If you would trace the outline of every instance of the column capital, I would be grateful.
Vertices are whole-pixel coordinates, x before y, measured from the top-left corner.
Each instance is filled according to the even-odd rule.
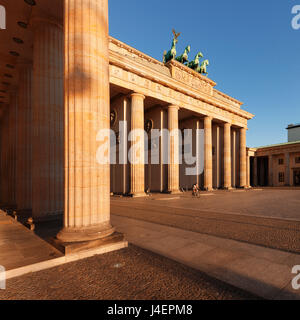
[[[224,127],[228,127],[231,128],[232,124],[228,122],[225,122],[224,125]]]
[[[167,109],[172,109],[173,108],[179,110],[180,110],[180,107],[176,105],[169,105],[168,104]]]
[[[206,115],[208,116],[204,116],[204,120],[211,121],[214,119],[212,118],[214,117],[210,116]]]
[[[134,92],[130,94],[130,97],[139,97],[143,99],[147,98],[143,95],[143,94],[135,92]]]

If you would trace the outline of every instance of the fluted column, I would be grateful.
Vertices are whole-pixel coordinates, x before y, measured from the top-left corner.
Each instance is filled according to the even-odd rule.
[[[8,132],[9,128],[9,105],[6,104],[2,106],[2,108],[1,127],[1,180],[0,178],[1,190],[0,194],[1,200],[1,205],[6,208],[9,204],[9,197],[8,186],[9,172],[8,167],[9,161],[8,157],[9,141],[7,137]]]
[[[240,131],[240,187],[245,188],[247,184],[246,180],[247,176],[246,169],[246,151],[247,153],[246,146],[246,128],[241,128]]]
[[[269,181],[268,181],[269,186],[273,186],[273,157],[271,153],[268,157],[268,167],[269,173],[268,177]]]
[[[7,185],[9,197],[9,205],[12,209],[16,207],[16,196],[15,198],[16,192],[16,156],[17,134],[17,90],[15,89],[10,92],[10,103],[8,111],[9,113],[9,130],[7,131],[8,147],[8,181]]]
[[[32,194],[31,190],[32,186],[32,172],[31,163],[32,155],[31,156],[32,148],[32,119],[31,115],[32,109],[32,65],[29,63],[24,63],[19,65],[19,80],[18,103],[18,111],[17,152],[16,177],[17,177],[16,195],[16,199],[18,212],[26,211],[32,209]]]
[[[237,186],[237,155],[236,138],[236,130],[232,130],[232,187],[236,188]]]
[[[110,130],[109,66],[108,35],[108,0],[64,0],[65,63],[65,100],[64,104],[65,122],[65,192],[64,228],[56,237],[63,242],[75,242],[99,239],[112,234],[114,230],[110,223],[110,164],[103,161],[96,162],[97,149],[104,143],[97,140],[97,134],[101,129]]]
[[[32,23],[33,27],[34,35],[33,66],[33,94],[32,117],[32,209],[33,220],[37,221],[54,219],[59,214],[63,213],[63,102],[63,37],[62,26],[56,24],[56,22],[44,19],[34,19]]]
[[[290,154],[291,153],[287,152],[285,154],[285,162],[284,160],[285,166],[285,184],[286,186],[290,186],[291,185],[290,180]]]
[[[247,154],[247,187],[250,188],[251,188],[250,172],[250,156],[251,155]]]
[[[204,188],[209,191],[212,190],[212,118],[208,116],[204,118],[204,125],[205,145],[205,149],[204,168]]]
[[[132,196],[137,197],[141,196],[145,196],[145,166],[144,143],[144,102],[145,96],[136,92],[131,95],[131,133],[130,164],[130,182],[131,180],[130,187],[130,192]]]
[[[253,162],[253,183],[256,188],[258,185],[258,159],[255,155]]]
[[[231,124],[229,123],[225,123],[224,126],[224,188],[227,189],[231,189],[232,186],[231,181]]]
[[[169,152],[168,175],[168,192],[173,193],[179,193],[179,121],[178,117],[179,107],[172,105],[168,106],[168,128],[170,136],[169,147]]]

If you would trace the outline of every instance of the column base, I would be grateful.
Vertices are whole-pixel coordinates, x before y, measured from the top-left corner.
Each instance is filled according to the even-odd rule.
[[[204,187],[204,191],[211,192],[209,191],[213,191],[213,188],[211,187]]]
[[[141,193],[130,193],[129,196],[133,198],[146,197],[149,195],[144,192],[139,192]]]
[[[105,222],[107,223],[100,224],[95,226],[74,228],[70,227],[64,228],[57,234],[56,238],[59,240],[63,243],[68,243],[81,242],[97,240],[102,239],[109,236],[115,232],[115,229],[111,226],[109,222]]]
[[[124,240],[124,235],[120,233],[114,232],[114,233],[101,239],[93,240],[89,241],[75,242],[65,242],[61,240],[54,238],[50,239],[50,243],[57,249],[63,253],[64,255],[68,255],[73,254],[84,251],[102,247],[105,248],[104,253],[124,248],[126,248],[128,245],[127,241]]]
[[[167,193],[173,195],[183,194],[182,193],[180,190],[170,190],[172,191],[168,190]]]
[[[223,187],[223,189],[228,191],[233,190],[233,187]]]

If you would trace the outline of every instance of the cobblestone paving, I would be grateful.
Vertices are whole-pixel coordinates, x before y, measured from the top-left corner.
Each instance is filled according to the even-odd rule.
[[[57,300],[64,299],[115,299],[119,300],[128,299],[153,299],[182,300],[186,299],[197,300],[216,299],[220,300],[229,299],[247,300],[257,298],[250,294],[213,279],[204,274],[172,261],[134,246],[130,245],[127,249],[98,256],[39,272],[8,280],[6,290],[0,290],[0,300],[7,299],[31,299],[38,300],[53,299]]]
[[[136,201],[132,200],[116,199],[112,201],[111,209],[111,213],[117,215],[174,227],[191,231],[244,242],[267,247],[296,253],[300,253],[300,221],[294,221],[268,217],[269,211],[272,207],[274,214],[277,206],[278,215],[284,210],[300,220],[300,191],[285,191],[285,196],[290,195],[285,204],[280,196],[283,191],[278,190],[261,193],[255,191],[240,193],[227,193],[223,192],[209,197],[195,198],[185,196],[177,200],[163,201],[156,200],[152,201],[151,198]],[[255,194],[259,195],[260,203],[260,210],[256,210]],[[253,200],[254,208],[250,206]],[[255,213],[262,216],[254,216]],[[245,208],[242,203],[246,203]]]

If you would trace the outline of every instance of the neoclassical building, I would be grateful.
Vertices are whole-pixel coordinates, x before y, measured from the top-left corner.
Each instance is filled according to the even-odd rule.
[[[288,133],[288,142],[255,148],[249,148],[248,153],[250,157],[250,186],[261,186],[278,187],[289,186],[287,187],[295,186],[300,187],[300,124],[292,124],[287,127]]]
[[[241,108],[241,102],[215,89],[215,82],[174,60],[164,64],[108,35],[108,0],[2,0],[0,4],[6,8],[7,25],[5,30],[0,30],[0,123],[1,136],[0,201],[2,207],[16,210],[18,215],[27,215],[33,223],[57,218],[64,214],[64,227],[56,238],[65,243],[97,240],[113,234],[114,230],[110,223],[110,193],[144,196],[146,191],[157,192],[178,192],[181,188],[188,189],[196,182],[204,189],[246,187],[250,185],[250,160],[246,147],[247,122],[254,116]],[[169,146],[170,160],[167,165],[161,161],[156,164],[99,164],[96,160],[96,153],[102,142],[96,137],[100,129],[112,129],[119,138],[127,139],[127,133],[134,129],[144,130],[145,124],[152,129],[203,129],[204,135],[203,145],[194,141],[190,147],[204,158],[204,171],[200,174],[187,176],[184,169],[189,165],[176,163],[174,155],[179,147],[179,139],[175,136],[170,137]],[[154,142],[159,153],[165,148],[160,137]],[[134,138],[132,142],[144,151],[144,140]],[[128,125],[120,131],[119,121],[126,121]]]

